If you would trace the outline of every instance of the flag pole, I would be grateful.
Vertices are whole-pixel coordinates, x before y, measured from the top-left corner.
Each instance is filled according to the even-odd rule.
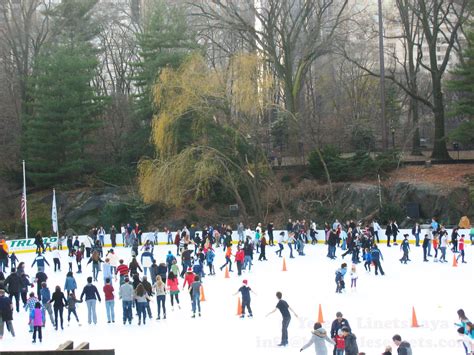
[[[56,201],[55,190],[53,187],[53,194],[52,213],[52,222],[53,232],[56,232],[56,234],[59,242],[59,232],[58,223],[57,208]]]
[[[25,166],[25,162],[23,159],[22,163],[23,167],[23,192],[24,206],[24,210],[25,230],[25,238],[28,239],[28,225],[27,206],[26,187],[26,179]]]

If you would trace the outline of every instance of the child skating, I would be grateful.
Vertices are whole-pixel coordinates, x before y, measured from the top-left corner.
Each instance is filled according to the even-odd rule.
[[[342,291],[345,287],[344,278],[345,273],[346,275],[347,269],[347,265],[346,263],[342,263],[340,268],[336,271],[336,276],[335,281],[337,286],[336,289],[336,293],[342,293]]]
[[[354,263],[351,268],[350,276],[351,278],[351,289],[356,290],[357,284],[358,274],[357,276],[356,266]]]
[[[44,324],[44,314],[41,309],[41,304],[40,302],[36,302],[33,309],[30,312],[30,324],[33,328],[33,338],[32,342],[36,344],[37,335],[39,340],[41,343],[42,341],[42,328]]]
[[[238,294],[240,291],[242,298],[242,313],[240,317],[240,318],[244,318],[245,316],[245,309],[247,308],[249,316],[249,317],[253,317],[253,314],[250,306],[251,300],[250,292],[251,292],[256,295],[254,291],[248,286],[248,282],[247,280],[243,280],[243,284],[234,295],[234,296]]]

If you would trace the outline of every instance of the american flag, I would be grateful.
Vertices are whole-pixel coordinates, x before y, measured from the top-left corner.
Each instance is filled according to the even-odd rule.
[[[21,219],[24,220],[25,220],[26,212],[26,195],[25,191],[23,191],[21,199]]]

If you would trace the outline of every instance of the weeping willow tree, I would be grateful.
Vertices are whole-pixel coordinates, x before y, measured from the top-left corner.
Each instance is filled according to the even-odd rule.
[[[158,109],[158,114],[153,118],[152,129],[152,140],[156,154],[154,158],[143,158],[139,165],[139,189],[146,203],[160,202],[178,207],[187,202],[209,197],[217,184],[230,194],[239,206],[242,215],[246,220],[252,213],[259,219],[263,217],[264,203],[263,193],[268,185],[272,183],[273,174],[268,164],[264,150],[259,143],[258,134],[261,117],[268,106],[267,101],[272,96],[267,92],[273,88],[269,77],[263,72],[261,62],[258,57],[247,54],[233,58],[228,68],[221,70],[209,69],[204,59],[198,55],[192,55],[177,69],[170,68],[163,70],[154,89],[154,103]]]

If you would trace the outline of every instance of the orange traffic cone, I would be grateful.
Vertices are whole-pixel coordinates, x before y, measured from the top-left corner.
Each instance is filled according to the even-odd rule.
[[[237,312],[237,316],[241,316],[242,314],[242,309],[241,300],[239,296],[238,298]]]
[[[202,285],[200,288],[200,295],[201,293],[200,300],[201,302],[206,301],[205,296],[204,289]]]
[[[287,271],[286,262],[285,258],[283,258],[283,264],[282,271],[285,271],[283,272]]]
[[[229,273],[228,266],[226,266],[225,273],[225,278],[230,278]]]
[[[320,303],[319,305],[318,318],[318,322],[322,324],[323,322],[324,324],[322,309],[322,307]]]
[[[419,325],[417,321],[416,313],[414,307],[412,307],[412,322],[411,327],[419,327]]]
[[[454,256],[453,254],[453,267],[457,267],[458,265],[457,259],[455,254]]]

